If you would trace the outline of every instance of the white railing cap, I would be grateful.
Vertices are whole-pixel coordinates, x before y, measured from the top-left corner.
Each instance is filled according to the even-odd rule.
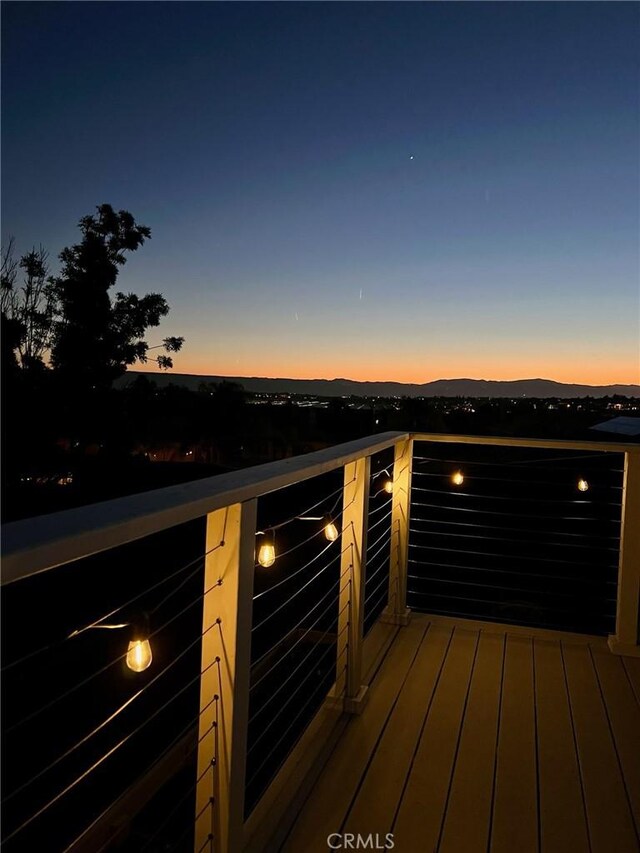
[[[407,432],[386,432],[310,453],[185,483],[7,524],[2,528],[2,586],[56,567],[127,543],[203,516],[222,507],[252,499],[338,468],[358,458],[385,450],[407,435]]]

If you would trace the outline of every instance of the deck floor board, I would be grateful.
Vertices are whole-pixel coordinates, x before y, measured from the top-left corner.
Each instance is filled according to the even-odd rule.
[[[639,853],[640,805],[640,668],[637,660],[612,655],[603,638],[592,638],[421,615],[400,631],[376,674],[364,713],[350,722],[305,802],[281,851],[300,853],[331,850],[326,838],[331,832],[369,837],[369,849],[381,849],[387,832],[393,832],[396,853],[588,853]]]

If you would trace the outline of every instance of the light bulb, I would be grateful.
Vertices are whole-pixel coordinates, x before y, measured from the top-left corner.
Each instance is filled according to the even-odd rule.
[[[577,488],[582,492],[585,492],[589,490],[589,484],[587,480],[582,478],[578,480]]]
[[[275,550],[275,538],[273,532],[265,534],[265,538],[259,549],[258,558],[258,563],[265,568],[271,567],[275,562],[276,555]]]
[[[458,486],[463,484],[464,480],[464,476],[461,471],[458,471],[453,474],[451,479],[452,479],[453,484]]]
[[[324,530],[325,536],[328,541],[333,542],[337,540],[339,534],[336,526],[331,519],[328,519],[325,524]]]
[[[384,484],[383,488],[386,493],[391,494],[392,494],[393,490],[393,484],[392,480],[387,480]]]
[[[133,672],[141,672],[147,669],[151,665],[152,659],[152,653],[149,638],[145,639],[136,639],[129,642],[126,658],[126,664]]]

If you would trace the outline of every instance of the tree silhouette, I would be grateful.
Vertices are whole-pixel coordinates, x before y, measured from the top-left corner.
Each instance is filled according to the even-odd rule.
[[[51,352],[51,364],[58,374],[78,389],[107,387],[133,363],[149,361],[149,349],[161,348],[168,352],[176,352],[182,347],[183,337],[165,338],[160,347],[150,347],[143,337],[149,327],[156,327],[170,309],[162,294],[152,293],[142,297],[117,291],[112,301],[109,291],[115,285],[120,268],[126,261],[126,252],[136,251],[151,235],[150,228],[137,224],[129,211],[116,211],[108,204],[97,206],[97,215],[83,217],[79,224],[83,236],[80,243],[64,249],[60,254],[62,268],[60,276],[52,280],[52,290],[57,301],[59,316],[55,324]],[[172,359],[164,354],[152,357],[162,370],[172,367]]]

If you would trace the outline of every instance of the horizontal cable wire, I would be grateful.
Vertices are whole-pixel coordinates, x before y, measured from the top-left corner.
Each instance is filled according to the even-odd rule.
[[[520,577],[534,577],[546,579],[552,578],[559,580],[576,583],[576,577],[571,577],[545,573],[524,572],[514,569],[487,568],[435,562],[430,560],[426,562],[409,558],[408,563],[422,567],[438,567],[448,569],[475,571],[513,575]],[[617,585],[617,580],[601,580],[597,578],[580,577],[579,579],[581,583],[596,583]]]
[[[380,547],[375,553],[370,555],[367,552],[367,565],[370,561],[374,561],[385,548],[388,547],[390,548],[391,543],[390,540],[390,535],[388,538]]]
[[[17,829],[13,831],[10,835],[5,837],[4,842],[8,841],[29,825],[34,820],[40,816],[65,795],[74,788],[126,743],[142,730],[146,725],[163,711],[180,695],[203,676],[209,670],[219,662],[214,660],[164,703],[152,713],[140,724],[86,770],[34,814]]]
[[[139,777],[149,774],[170,752],[190,730],[196,726],[201,715],[217,700],[214,698],[202,708],[198,714],[192,719],[189,722],[162,752]],[[93,826],[99,823],[115,806],[127,792],[128,788],[118,796],[113,802],[79,834],[69,846],[65,849],[64,853],[69,853],[86,832]],[[191,754],[199,745],[215,728],[215,724],[207,729],[198,739],[194,745],[186,752],[185,757]],[[147,845],[154,839],[147,842]],[[209,770],[210,766],[205,769]]]
[[[193,648],[200,643],[203,637],[219,624],[215,621],[168,664],[138,691],[128,699],[117,709],[80,740],[45,767],[2,799],[3,804],[15,796],[51,769],[81,746],[86,743],[128,707],[148,689],[162,677]]]
[[[521,544],[531,544],[543,546],[578,548],[582,547],[591,550],[595,549],[600,550],[608,550],[617,552],[619,548],[614,548],[606,546],[596,546],[588,544],[581,545],[577,543],[557,542],[543,542],[536,540],[517,538],[488,536],[476,534],[453,533],[421,530],[410,526],[409,531],[418,535],[429,536],[443,536],[453,538],[460,538],[475,539],[499,542],[513,542]],[[510,532],[510,528],[501,528],[506,532]]]
[[[297,720],[308,707],[311,702],[315,697],[319,689],[324,686],[321,681],[310,695],[306,702],[292,720],[289,726],[275,744],[268,755],[254,772],[247,784],[248,788],[255,780],[272,755],[288,734]],[[348,667],[345,665],[337,677],[338,679]]]
[[[67,641],[97,626],[120,611],[129,606],[190,568],[197,563],[201,563],[207,556],[223,546],[221,542],[204,553],[180,568],[122,604],[110,611],[91,623],[54,642],[44,646],[25,655],[18,659],[3,666],[0,671],[4,672],[33,657],[43,652],[60,646]],[[202,568],[199,564],[192,574],[154,608],[153,613],[172,595]]]
[[[390,519],[392,514],[391,510],[384,516],[383,516],[373,524],[368,526],[367,531],[369,533],[377,527],[377,526]]]
[[[384,509],[392,503],[392,497],[389,497],[388,499],[373,509],[369,510],[368,515],[370,517],[378,513]],[[374,498],[381,494],[387,494],[384,492],[378,492],[374,497]]]
[[[382,594],[378,598],[376,602],[369,608],[368,614],[366,614],[365,618],[370,618],[376,614],[377,610],[384,601],[386,595],[387,595],[388,591],[387,589],[383,589]]]
[[[253,690],[267,678],[297,646],[310,632],[318,623],[331,609],[337,605],[341,594],[349,585],[349,581],[343,589],[339,590],[334,596],[333,600],[330,603],[304,632],[287,650],[277,661],[277,662],[264,673],[250,686],[250,690]],[[348,604],[348,602],[337,615],[339,617]]]
[[[535,557],[526,555],[506,554],[460,549],[455,552],[459,555],[465,554],[478,555],[488,557],[504,558],[508,559],[525,560],[535,562],[544,562],[558,564],[573,565],[577,567],[584,567],[584,563],[570,560],[541,557]],[[451,552],[451,547],[444,547],[428,545],[421,545],[409,542],[409,547],[424,550],[430,550]],[[602,568],[615,569],[618,567],[604,564]]]
[[[287,706],[291,701],[300,691],[311,675],[316,675],[315,670],[310,670],[298,684],[293,692],[288,695],[288,696],[279,707],[276,713],[272,716],[270,720],[263,728],[259,736],[253,742],[248,751],[248,755],[252,753],[284,711]],[[322,654],[315,665],[316,667],[324,660],[328,653],[334,651],[333,645],[329,645]],[[341,633],[348,627],[345,625]]]
[[[474,474],[465,474],[465,479],[513,483],[520,483],[524,485],[547,485],[559,488],[567,484],[562,481],[514,478],[493,477],[489,476]],[[413,476],[418,476],[445,479],[450,479],[451,473],[441,473],[422,471],[413,471]],[[621,490],[622,486],[607,484],[594,481],[593,486],[599,489],[603,488]]]
[[[368,562],[366,568],[367,570],[365,580],[365,586],[370,584],[378,574],[386,568],[387,569],[390,567],[386,559],[381,562],[381,563],[373,572],[369,573],[370,566]]]
[[[380,542],[385,539],[389,540],[391,535],[391,531],[392,530],[388,529],[383,531],[381,535],[373,542],[367,544],[367,557],[369,552],[378,546]]]
[[[420,487],[413,485],[412,490],[419,492],[432,494],[455,495],[458,497],[466,497],[487,500],[504,500],[513,502],[518,501],[525,503],[542,503],[579,504],[594,505],[594,501],[589,499],[572,498],[560,499],[527,497],[523,496],[491,495],[483,495],[450,489],[451,490],[439,490]],[[622,504],[608,500],[605,505],[608,507],[620,507]]]
[[[309,651],[299,662],[293,670],[291,670],[288,676],[265,700],[249,719],[249,723],[252,723],[265,709],[290,681],[293,676],[311,656],[321,641],[317,640],[313,645]],[[347,628],[349,623],[347,623],[336,635],[336,641]],[[325,637],[333,632],[330,630],[323,631],[321,636]],[[346,608],[349,602],[340,612]]]
[[[479,461],[452,459],[441,459],[430,457],[414,456],[414,461],[439,462],[462,465],[482,465],[496,467],[507,467],[525,464],[530,464],[554,468],[557,461],[579,461],[585,459],[591,460],[609,457],[610,459],[612,453],[620,453],[623,451],[591,451],[590,453],[582,455],[559,457],[556,459],[550,458],[534,460],[517,460],[504,462]],[[608,469],[613,473],[622,473],[624,469]],[[511,450],[516,450],[527,449],[521,447],[512,447]],[[566,465],[563,470],[570,470]],[[485,445],[488,447],[497,445]]]
[[[285,577],[282,580],[259,593],[253,596],[253,600],[255,601],[293,579],[295,577],[299,574],[304,571],[330,549],[334,543],[332,542],[328,542],[321,551],[301,567]],[[279,555],[280,558],[285,555]]]
[[[388,584],[388,578],[384,576],[378,584],[365,598],[364,605],[365,603],[365,609],[368,602],[382,586],[384,584]]]
[[[93,673],[47,703],[35,711],[18,721],[6,730],[7,734],[23,725],[46,710],[50,708],[71,694],[126,658],[128,652],[124,652],[115,659],[100,668]],[[204,597],[216,588],[222,585],[222,580],[220,579],[202,593],[189,604],[165,622],[158,628],[149,634],[149,640],[157,635],[169,625],[194,606],[202,601]]]
[[[440,510],[464,512],[468,512],[478,514],[505,516],[517,519],[518,515],[510,512],[503,512],[495,510],[489,510],[474,508],[455,507],[438,504],[416,501],[412,501],[412,507],[417,506],[421,506],[435,508]],[[574,521],[587,521],[593,523],[594,519],[583,516],[565,516],[532,514],[527,512],[526,518],[547,519],[558,521],[567,520]],[[601,522],[620,524],[620,519],[606,518],[608,519],[596,519]]]
[[[290,595],[288,599],[268,614],[256,625],[251,628],[252,632],[259,629],[285,607],[315,580],[335,563],[348,548],[338,554],[333,558],[311,578],[297,590]]]
[[[283,642],[303,624],[311,613],[319,607],[334,591],[333,589],[329,589],[297,623],[281,638],[258,658],[250,664],[252,670],[271,654],[277,645]],[[351,582],[349,578],[344,586],[340,591],[340,595],[346,589]]]
[[[500,607],[507,608],[517,606],[523,606],[535,611],[542,610],[558,614],[575,614],[576,609],[559,608],[541,605],[528,602],[507,602],[500,600],[479,599],[460,596],[455,596],[456,601],[469,601],[481,604],[492,604]],[[455,597],[449,594],[428,592],[420,592],[412,589],[412,594],[424,597],[432,597],[450,599]]]
[[[300,520],[300,515],[305,515],[320,506],[324,503],[337,495],[342,494],[347,485],[355,481],[355,477],[350,481],[342,485],[337,489],[300,513],[274,525],[268,525],[265,530],[277,530],[296,520]],[[335,503],[334,506],[336,506],[338,502]]]
[[[469,522],[449,521],[431,518],[420,518],[411,516],[411,523],[430,523],[436,525],[444,525],[498,530],[508,532],[517,532],[534,533],[539,532],[534,529],[517,527],[508,527]],[[545,535],[564,536],[583,539],[588,538],[589,534],[552,530],[545,529],[544,531],[539,531]],[[597,546],[587,545],[578,547],[585,547],[604,548],[618,552],[619,546]],[[597,538],[606,541],[615,541],[619,540],[619,536],[604,536],[598,535]],[[415,531],[422,533],[427,531]],[[548,543],[551,544],[561,544],[559,543]]]
[[[428,577],[422,577],[415,575],[407,575],[410,579],[415,580],[424,581],[436,584],[450,584],[479,587],[489,590],[499,590],[516,593],[531,594],[546,594],[548,590],[538,590],[531,588],[524,589],[517,587],[504,586],[486,583],[481,583],[464,580],[447,579]],[[575,598],[575,592],[562,592],[554,590],[552,595]],[[604,599],[604,601],[610,603],[617,599]],[[553,580],[552,576],[548,576],[547,580]],[[599,601],[601,596],[596,596]],[[531,606],[535,606],[534,602]]]

